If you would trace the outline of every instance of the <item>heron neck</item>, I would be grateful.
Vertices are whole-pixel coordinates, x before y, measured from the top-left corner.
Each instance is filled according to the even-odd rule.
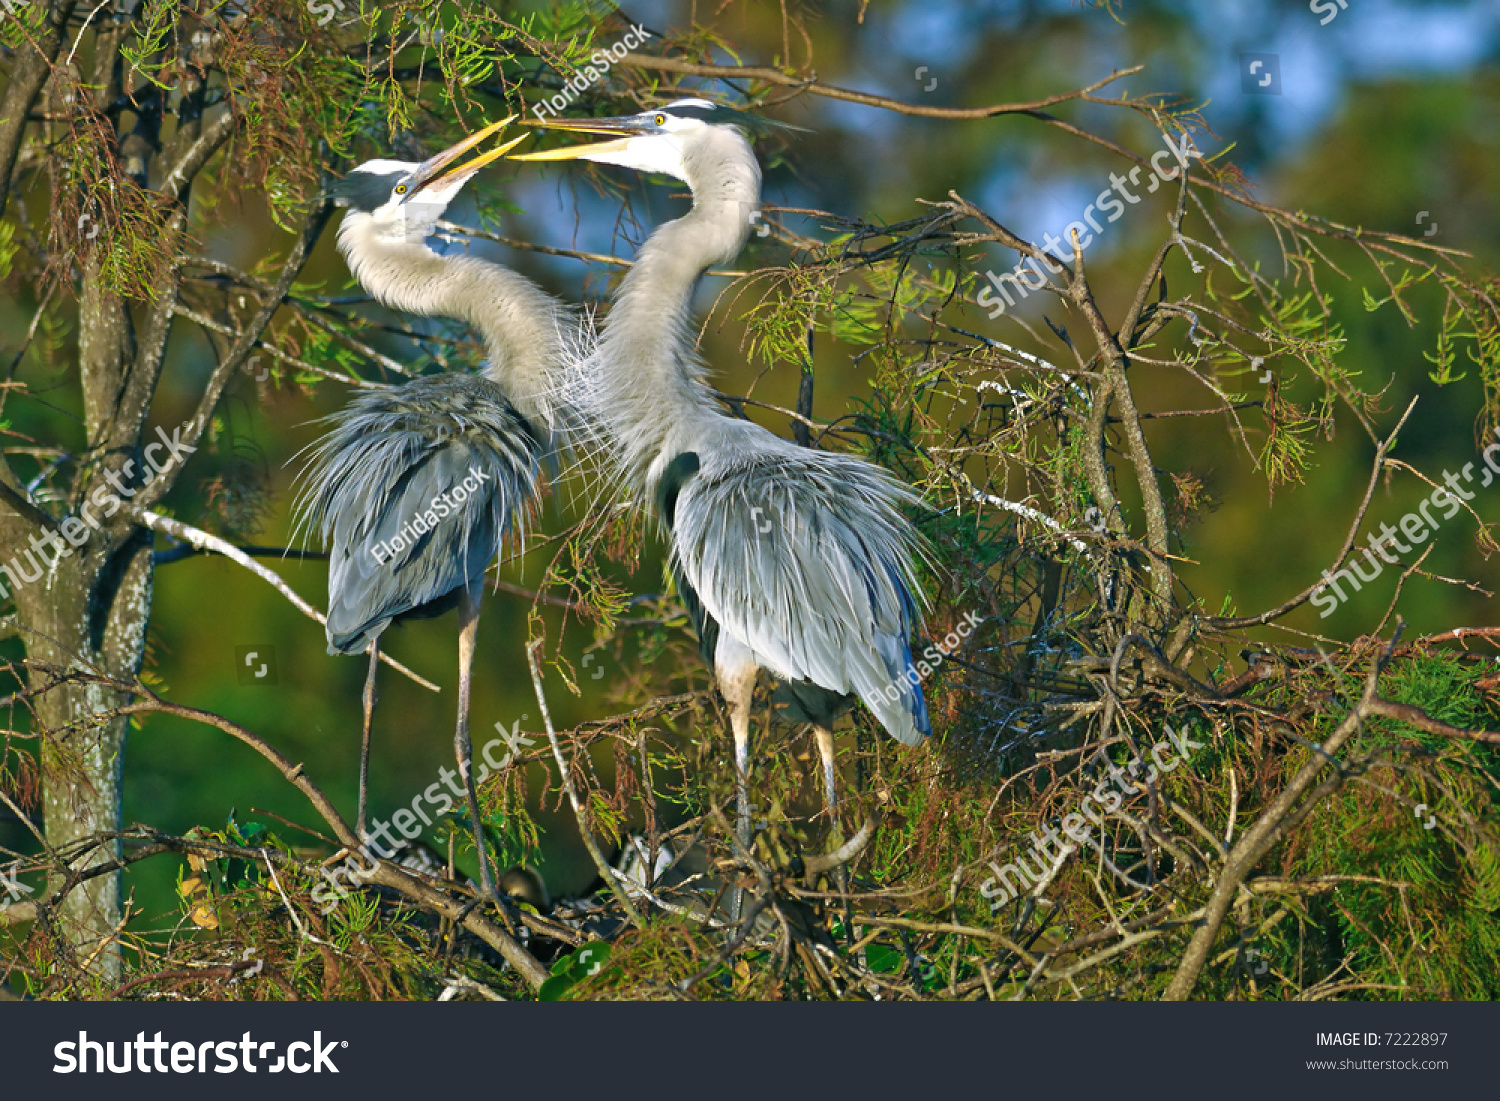
[[[338,243],[356,279],[383,305],[426,316],[445,317],[467,322],[484,336],[489,360],[485,374],[502,387],[513,404],[537,431],[552,435],[559,429],[552,375],[563,359],[566,319],[564,307],[528,279],[497,264],[471,256],[439,256],[421,242],[383,239],[345,220]]]
[[[660,226],[646,241],[617,291],[593,364],[595,377],[587,380],[596,417],[605,423],[624,479],[639,497],[649,498],[652,483],[661,466],[681,450],[690,449],[704,428],[725,418],[707,382],[705,365],[698,359],[691,321],[691,296],[699,278],[707,268],[733,260],[743,246],[759,192],[759,170],[746,146],[748,165],[720,165],[721,170],[693,183],[694,207],[686,216]]]
[[[567,336],[564,330],[569,321],[561,304],[528,279],[501,266],[474,258],[463,258],[452,262],[461,266],[457,289],[450,289],[451,316],[463,317],[483,334],[490,359],[485,374],[506,388],[515,407],[540,431],[554,432],[560,427],[555,374],[563,360]]]

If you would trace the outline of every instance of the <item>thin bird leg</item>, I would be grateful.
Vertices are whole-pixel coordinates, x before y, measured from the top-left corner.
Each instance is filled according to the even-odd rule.
[[[735,753],[737,807],[736,834],[740,848],[748,853],[751,842],[751,810],[748,793],[748,750],[751,701],[753,696],[754,678],[750,677],[743,698],[729,698]],[[736,885],[731,892],[729,900],[730,908],[729,917],[732,922],[739,922],[745,911],[744,890]]]
[[[378,638],[371,640],[368,648],[369,664],[363,697],[363,719],[356,835],[362,841],[367,840],[367,805],[370,747],[374,708],[376,700],[376,677],[379,663]]]
[[[748,853],[751,841],[751,810],[748,793],[748,755],[751,709],[758,670],[758,666],[749,650],[737,644],[726,635],[721,635],[715,655],[715,676],[729,709],[735,752],[737,808],[736,839],[740,848]],[[737,922],[744,910],[742,889],[736,886],[729,892],[729,920]]]
[[[752,663],[729,668],[721,665],[717,670],[720,689],[729,707],[735,754],[737,797],[737,836],[741,845],[748,850],[750,843],[750,806],[748,792],[748,753],[751,712],[757,669]]]
[[[472,750],[469,732],[469,719],[472,669],[483,584],[471,588],[466,586],[461,596],[458,608],[459,622],[459,667],[458,714],[455,738],[455,751],[460,773],[464,781],[469,815],[478,860],[482,895],[500,907],[488,862],[474,778],[472,772]]]
[[[814,735],[822,763],[825,788],[825,812],[831,821],[834,820],[836,803],[835,762],[834,736],[831,730],[822,726],[814,725]]]
[[[841,839],[836,816],[835,747],[832,729],[814,724],[814,736],[822,762],[825,788],[825,812],[829,819],[832,827],[832,835],[836,848]],[[845,865],[841,864],[835,870],[836,883],[841,893],[846,894],[848,889],[847,871]]]

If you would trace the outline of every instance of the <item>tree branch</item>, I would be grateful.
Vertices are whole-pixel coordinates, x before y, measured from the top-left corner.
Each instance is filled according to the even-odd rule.
[[[303,766],[292,762],[253,732],[216,714],[166,701],[140,683],[133,686],[121,684],[119,688],[137,693],[143,699],[115,710],[117,714],[161,712],[216,727],[253,749],[280,771],[309,801],[332,830],[339,843],[351,851],[359,850],[362,843],[329,800],[303,773]],[[371,857],[375,874],[361,877],[364,881],[391,888],[463,926],[494,948],[536,989],[546,980],[547,972],[520,944],[468,903],[458,901],[424,883],[396,865]]]
[[[1191,993],[1211,951],[1215,939],[1243,881],[1274,844],[1326,796],[1343,783],[1343,773],[1335,757],[1371,715],[1381,714],[1377,678],[1396,645],[1394,640],[1372,659],[1360,702],[1348,712],[1337,728],[1320,746],[1315,746],[1309,759],[1231,851],[1204,912],[1202,923],[1196,931],[1164,995],[1163,1000],[1185,1000]],[[1333,764],[1338,773],[1312,793],[1301,807],[1297,805],[1326,766]]]
[[[22,50],[10,72],[5,95],[0,102],[0,215],[4,214],[12,189],[12,177],[30,112],[47,81],[63,38],[62,30],[76,5],[65,1],[52,9],[41,37],[29,50]]]
[[[1396,425],[1377,449],[1366,490],[1340,549],[1332,563],[1335,569],[1343,563],[1353,547],[1359,530],[1370,504],[1384,466],[1385,456],[1417,403],[1418,396],[1414,396]],[[1321,578],[1300,593],[1277,607],[1254,616],[1234,617],[1204,617],[1201,621],[1204,625],[1221,630],[1230,630],[1263,625],[1276,619],[1306,602],[1324,583]]]
[[[630,53],[625,54],[617,64],[695,76],[755,80],[778,86],[795,88],[825,97],[893,111],[902,115],[947,119],[981,119],[1007,114],[1038,114],[1045,108],[1075,99],[1089,99],[1089,94],[1119,79],[1143,71],[1144,65],[1112,72],[1109,76],[1081,89],[1051,96],[1027,103],[1001,104],[971,108],[918,106],[882,96],[822,83],[815,74],[803,78],[768,67],[730,66],[695,63],[686,59]]]
[[[185,434],[187,445],[196,445],[209,424],[223,390],[262,335],[302,267],[332,213],[333,203],[326,201],[308,215],[299,237],[292,247],[276,285],[216,368],[207,385],[194,416],[188,423]],[[142,508],[152,508],[173,487],[184,462],[174,456],[166,462],[153,480],[140,491],[137,503]]]
[[[242,566],[274,587],[305,615],[326,627],[326,617],[298,594],[277,574],[256,562],[246,553],[228,542],[198,528],[139,507],[132,507],[130,511],[132,516],[149,529],[167,534],[201,551],[219,554]],[[440,687],[415,673],[382,650],[379,654],[381,660],[416,683],[436,693],[441,691]]]

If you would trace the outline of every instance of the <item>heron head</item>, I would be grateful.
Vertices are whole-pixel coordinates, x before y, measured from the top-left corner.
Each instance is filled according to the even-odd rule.
[[[327,195],[384,236],[420,241],[430,234],[448,206],[462,188],[481,168],[505,154],[525,137],[515,139],[452,168],[448,167],[477,145],[515,120],[512,115],[475,133],[421,163],[374,159],[357,166],[329,188]]]
[[[614,136],[612,140],[557,148],[519,155],[512,159],[536,161],[581,159],[621,166],[642,172],[668,175],[693,186],[706,160],[717,159],[727,153],[748,153],[749,148],[742,131],[751,127],[755,117],[701,98],[686,98],[633,115],[590,119],[552,118],[538,121],[524,120],[523,125]]]

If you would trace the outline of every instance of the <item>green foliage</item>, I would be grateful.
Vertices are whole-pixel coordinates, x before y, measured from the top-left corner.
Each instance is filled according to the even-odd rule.
[[[11,273],[12,265],[20,247],[14,244],[15,225],[11,223],[0,221],[0,279],[8,278]]]
[[[1373,998],[1432,997],[1493,1000],[1500,992],[1492,962],[1500,945],[1495,913],[1499,900],[1496,857],[1500,852],[1500,754],[1491,746],[1439,737],[1382,718],[1362,737],[1360,749],[1374,752],[1380,763],[1322,805],[1288,851],[1284,873],[1302,879],[1321,877],[1338,885],[1292,907],[1266,952],[1282,981],[1326,971]],[[1422,708],[1439,721],[1468,728],[1496,724],[1496,711],[1476,688],[1481,672],[1446,655],[1417,655],[1392,670],[1389,698]],[[1306,754],[1289,756],[1287,769],[1299,766]],[[1384,793],[1389,788],[1400,798],[1395,805]]]
[[[1161,244],[1170,260],[1141,280],[1151,293],[1135,304],[1135,241],[1090,261],[1089,283],[994,323],[975,314],[971,271],[1016,243],[993,215],[953,202],[925,207],[907,224],[840,217],[824,237],[751,238],[750,274],[721,299],[718,322],[736,331],[753,367],[819,380],[810,442],[879,463],[923,492],[925,646],[970,612],[983,626],[923,684],[938,738],[918,750],[896,749],[864,709],[840,724],[840,814],[822,818],[817,752],[759,697],[752,778],[758,829],[744,852],[727,824],[738,785],[720,714],[646,520],[606,506],[549,535],[528,627],[575,696],[590,689],[562,651],[610,654],[625,674],[611,680],[608,713],[561,732],[585,805],[582,825],[609,849],[639,833],[682,829],[704,857],[694,885],[656,885],[673,903],[632,928],[601,897],[591,919],[612,938],[573,947],[533,922],[527,944],[559,954],[538,997],[863,998],[1158,997],[1178,963],[1230,845],[1268,808],[1361,691],[1356,652],[1282,654],[1214,619],[1241,604],[1182,570],[1183,529],[1209,498],[1206,475],[1159,459],[1165,445],[1200,446],[1204,409],[1144,375],[1203,391],[1275,491],[1326,461],[1340,413],[1376,434],[1388,375],[1362,323],[1416,328],[1436,386],[1481,392],[1479,420],[1500,420],[1500,331],[1485,279],[1392,234],[1367,235],[1300,213],[1244,209],[1226,148],[1204,163],[1218,189],[1196,189],[1165,237],[1166,193],[1140,267]],[[275,0],[238,26],[232,4],[146,2],[120,47],[127,90],[163,89],[164,134],[229,106],[234,135],[193,184],[191,207],[136,183],[119,155],[128,112],[63,72],[55,78],[79,106],[46,140],[48,234],[10,214],[0,225],[0,280],[34,280],[43,252],[53,280],[156,304],[168,292],[205,317],[209,344],[232,333],[280,274],[284,249],[262,249],[246,274],[174,275],[253,201],[294,232],[330,174],[373,154],[413,156],[585,76],[582,109],[632,109],[688,88],[657,72],[604,72],[592,59],[624,19],[602,2],[551,4],[528,16],[469,0],[365,5],[325,28],[300,0]],[[1497,750],[1381,717],[1344,754],[1345,780],[1257,864],[1203,971],[1196,993],[1219,997],[1497,997]],[[141,833],[177,861],[172,913],[137,915],[128,937],[129,996],[427,998],[477,982],[513,998],[530,992],[488,949],[390,889],[357,888],[325,914],[315,898],[325,846],[295,847],[262,823],[233,818],[174,838]],[[339,300],[326,274],[297,282],[264,341],[319,371],[267,354],[269,390],[379,374],[370,351],[399,347],[409,372],[468,369],[479,353],[460,326],[414,328]],[[1034,896],[994,910],[982,889],[990,867],[1079,805],[1108,761],[1120,767],[1170,723],[1212,744],[1184,768],[1140,791],[1101,831],[1099,853],[1077,854]],[[485,822],[499,867],[543,863],[543,815],[562,808],[544,748],[484,784]],[[1473,662],[1413,651],[1396,656],[1381,682],[1384,693],[1456,728],[1496,726],[1492,686]],[[35,994],[115,993],[68,971],[40,927],[5,936]],[[73,303],[42,308],[23,369],[68,364]],[[1156,95],[1119,107],[1125,129],[1199,130],[1195,111]],[[0,782],[35,802],[40,777],[21,728],[5,735]],[[703,25],[660,45],[683,56],[738,56],[723,32]],[[704,919],[730,890],[762,908],[743,939]],[[207,438],[229,454],[245,440],[235,399],[217,408]],[[870,824],[843,882],[807,868]],[[75,487],[47,469],[34,484],[47,507],[69,505]],[[1236,686],[1250,646],[1285,667]],[[222,503],[214,488],[160,506],[181,516]],[[458,809],[435,832],[458,855],[470,850]],[[797,67],[797,11],[782,27],[778,65]],[[214,11],[214,56],[200,64],[190,45]],[[13,49],[38,26],[7,17],[0,34]],[[1149,499],[1172,479],[1173,515]],[[1106,330],[1140,305],[1134,333]],[[486,195],[485,217],[516,208]],[[764,141],[768,167],[792,159]]]
[[[139,20],[133,40],[122,43],[120,50],[121,56],[127,64],[164,91],[172,88],[171,82],[160,79],[161,75],[175,60],[174,53],[166,49],[169,40],[177,35],[180,17],[189,10],[174,0],[146,0],[140,6]]]
[[[0,45],[11,51],[20,50],[29,43],[37,41],[44,32],[49,10],[44,4],[25,3],[7,7],[0,19]]]

